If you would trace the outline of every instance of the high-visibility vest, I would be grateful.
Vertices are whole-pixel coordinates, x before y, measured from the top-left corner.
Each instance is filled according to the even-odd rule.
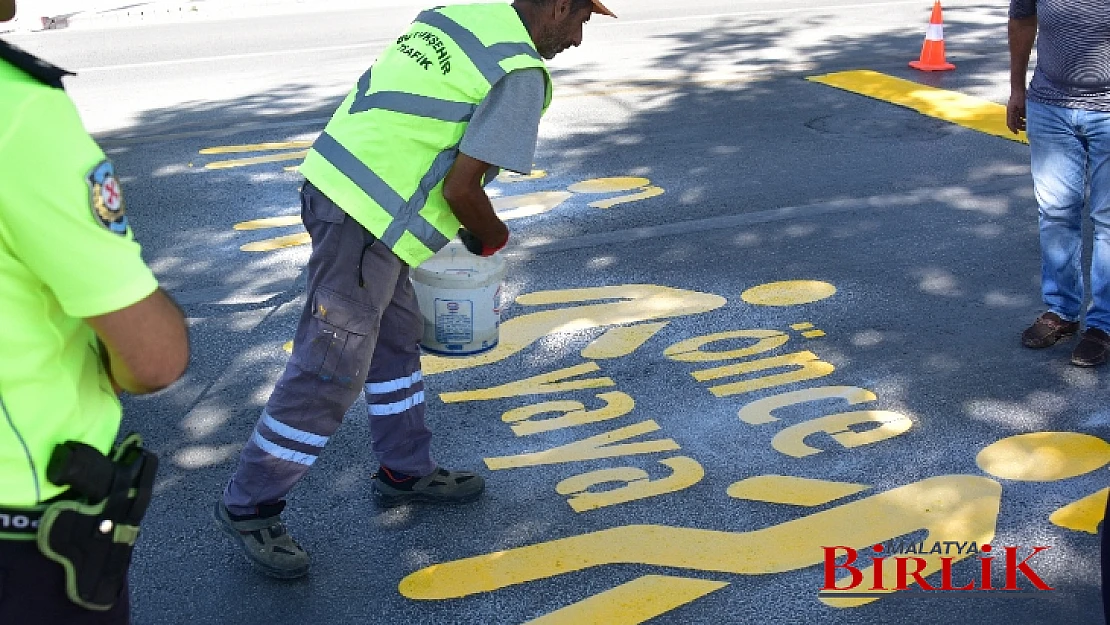
[[[458,156],[458,146],[474,112],[496,82],[515,69],[536,68],[544,71],[546,86],[544,112],[551,102],[551,76],[515,9],[507,4],[450,5],[421,13],[407,33],[396,40],[360,79],[312,146],[299,170],[307,180],[387,246],[406,264],[417,267],[457,235],[460,225],[442,194],[443,181]]]
[[[117,177],[101,149],[83,128],[75,106],[61,88],[62,71],[0,41],[0,178],[0,320],[0,480],[0,508],[32,508],[68,490],[49,481],[47,468],[56,445],[70,440],[85,443],[105,453],[110,451],[121,424],[121,406],[103,364],[96,335],[84,319],[129,306],[154,291],[158,283],[142,260],[139,247],[127,225]],[[5,530],[22,528],[0,516],[0,540],[34,540],[34,534],[9,535]],[[55,264],[43,260],[62,255],[67,258]]]

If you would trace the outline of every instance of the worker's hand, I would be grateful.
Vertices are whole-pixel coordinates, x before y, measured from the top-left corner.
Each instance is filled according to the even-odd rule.
[[[459,230],[459,237],[467,250],[474,254],[485,257],[491,256],[505,247],[508,242],[508,237],[500,245],[486,245],[475,235],[464,228]]]

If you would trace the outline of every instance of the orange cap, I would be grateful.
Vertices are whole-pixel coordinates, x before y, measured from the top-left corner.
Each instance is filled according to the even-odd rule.
[[[594,13],[597,13],[605,15],[616,18],[617,16],[604,6],[600,0],[592,0],[594,7]]]

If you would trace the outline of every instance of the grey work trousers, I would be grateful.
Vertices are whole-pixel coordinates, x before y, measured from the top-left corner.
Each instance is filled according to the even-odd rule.
[[[308,266],[307,298],[294,338],[293,352],[239,458],[239,464],[224,493],[224,503],[233,514],[252,514],[259,505],[282,501],[309,469],[361,391],[365,393],[374,454],[380,465],[411,476],[425,476],[437,468],[429,450],[431,434],[424,421],[425,406],[419,344],[423,331],[423,321],[409,276],[409,266],[307,181],[301,191],[303,222],[312,239],[312,250]]]

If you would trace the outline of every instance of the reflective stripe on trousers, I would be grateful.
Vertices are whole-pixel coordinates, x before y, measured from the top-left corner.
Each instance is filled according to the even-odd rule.
[[[419,346],[424,325],[409,278],[409,267],[312,186],[307,183],[302,193],[302,217],[314,244],[309,262],[306,303],[296,331],[293,353],[239,459],[239,464],[225,491],[224,502],[233,514],[251,514],[256,506],[284,499],[318,457],[361,391],[366,393],[373,450],[379,464],[410,475],[426,475],[437,467],[430,454],[430,432],[424,423],[424,393]]]

